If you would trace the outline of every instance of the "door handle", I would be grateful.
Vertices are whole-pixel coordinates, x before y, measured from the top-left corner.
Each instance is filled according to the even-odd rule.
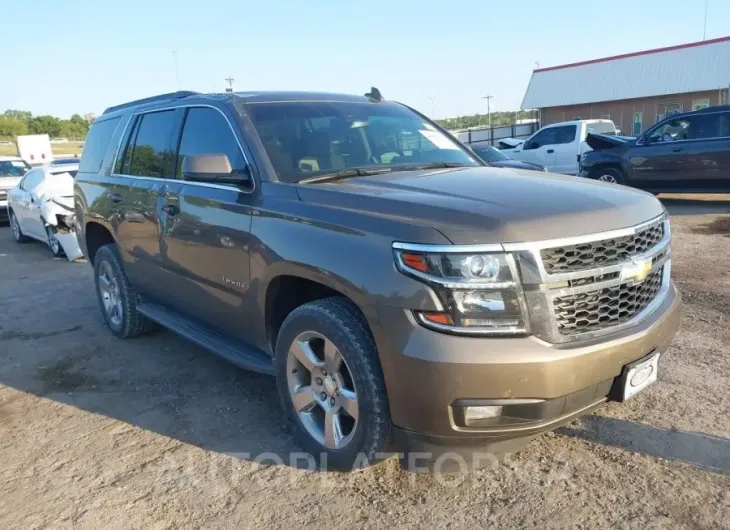
[[[554,149],[549,149],[548,148],[547,153],[550,154],[554,153]]]
[[[109,196],[110,200],[114,203],[118,203],[122,201],[122,197],[121,194],[114,193],[110,193]]]
[[[171,216],[176,216],[179,212],[179,206],[170,204],[166,204],[162,206],[162,211]]]

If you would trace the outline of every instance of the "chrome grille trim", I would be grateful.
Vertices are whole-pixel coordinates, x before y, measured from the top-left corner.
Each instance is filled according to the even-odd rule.
[[[589,339],[623,330],[636,325],[654,311],[666,296],[670,283],[671,257],[671,235],[667,213],[631,228],[576,237],[522,244],[505,244],[504,248],[517,254],[526,301],[528,307],[532,333],[536,336],[550,343],[565,343]],[[628,320],[619,324],[572,334],[564,334],[560,332],[554,308],[554,298],[591,292],[607,288],[614,288],[626,283],[627,279],[622,277],[622,270],[634,260],[650,261],[652,265],[647,274],[651,274],[663,267],[661,286],[655,298],[641,311]],[[546,248],[601,241],[635,234],[658,222],[662,222],[664,234],[660,241],[643,253],[632,256],[619,262],[590,269],[550,274],[543,265],[541,251]],[[598,280],[582,285],[570,285],[571,281],[592,278]],[[609,274],[608,279],[598,279]]]
[[[550,247],[541,250],[541,260],[546,271],[550,274],[594,269],[599,266],[605,266],[622,262],[636,255],[642,254],[652,248],[663,239],[664,231],[664,223],[659,220],[632,235],[631,235],[566,246]]]

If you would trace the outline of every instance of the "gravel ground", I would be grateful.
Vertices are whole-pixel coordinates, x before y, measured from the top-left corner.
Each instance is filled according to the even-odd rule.
[[[478,471],[438,476],[406,473],[392,460],[354,474],[312,472],[289,465],[288,454],[296,449],[282,427],[272,379],[240,370],[165,331],[131,341],[118,341],[106,331],[95,298],[90,266],[53,259],[42,244],[15,245],[7,227],[0,228],[0,528],[288,528],[299,527],[500,528],[730,528],[730,267],[730,196],[664,199],[672,215],[674,239],[673,271],[685,300],[682,329],[664,359],[658,383],[625,404],[610,404],[594,414],[532,441],[524,451]]]

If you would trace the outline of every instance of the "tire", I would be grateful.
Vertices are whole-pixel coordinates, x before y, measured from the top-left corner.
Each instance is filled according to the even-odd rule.
[[[47,243],[54,257],[61,257],[65,255],[63,248],[60,243],[56,237],[56,228],[46,224]]]
[[[369,465],[376,461],[376,454],[386,449],[390,439],[391,423],[386,391],[379,358],[372,335],[364,318],[353,303],[344,298],[327,298],[303,305],[294,310],[282,324],[277,340],[275,358],[277,387],[284,412],[291,426],[296,443],[311,455],[320,466],[328,469],[351,470]],[[302,355],[330,371],[323,374],[314,362],[311,371],[301,362]],[[329,436],[324,424],[339,425],[339,429],[331,427]],[[339,369],[335,369],[337,354],[342,358]],[[300,411],[295,410],[295,398]],[[311,346],[308,351],[302,344]]]
[[[623,173],[619,169],[615,168],[599,168],[594,170],[592,174],[592,178],[599,181],[616,184],[624,184],[624,180]]]
[[[129,284],[115,244],[108,244],[98,249],[94,262],[94,277],[99,304],[107,325],[114,335],[123,339],[135,337],[150,332],[158,326],[152,321],[137,312],[137,307],[140,302],[139,296]]]
[[[15,215],[12,209],[9,213],[9,221],[14,238],[16,242],[21,244],[26,243],[31,239],[24,235],[23,235],[22,231]]]

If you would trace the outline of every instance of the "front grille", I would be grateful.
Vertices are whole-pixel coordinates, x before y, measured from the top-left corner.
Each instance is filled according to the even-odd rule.
[[[663,267],[648,275],[642,283],[627,283],[579,294],[567,295],[554,298],[553,305],[557,328],[561,335],[573,335],[602,329],[622,324],[630,320],[636,315],[646,308],[657,295],[661,287]]]
[[[664,238],[664,224],[662,219],[634,234],[615,238],[573,245],[543,249],[541,255],[545,271],[551,274],[586,270],[618,263],[626,260],[632,256],[644,253],[653,247]]]

